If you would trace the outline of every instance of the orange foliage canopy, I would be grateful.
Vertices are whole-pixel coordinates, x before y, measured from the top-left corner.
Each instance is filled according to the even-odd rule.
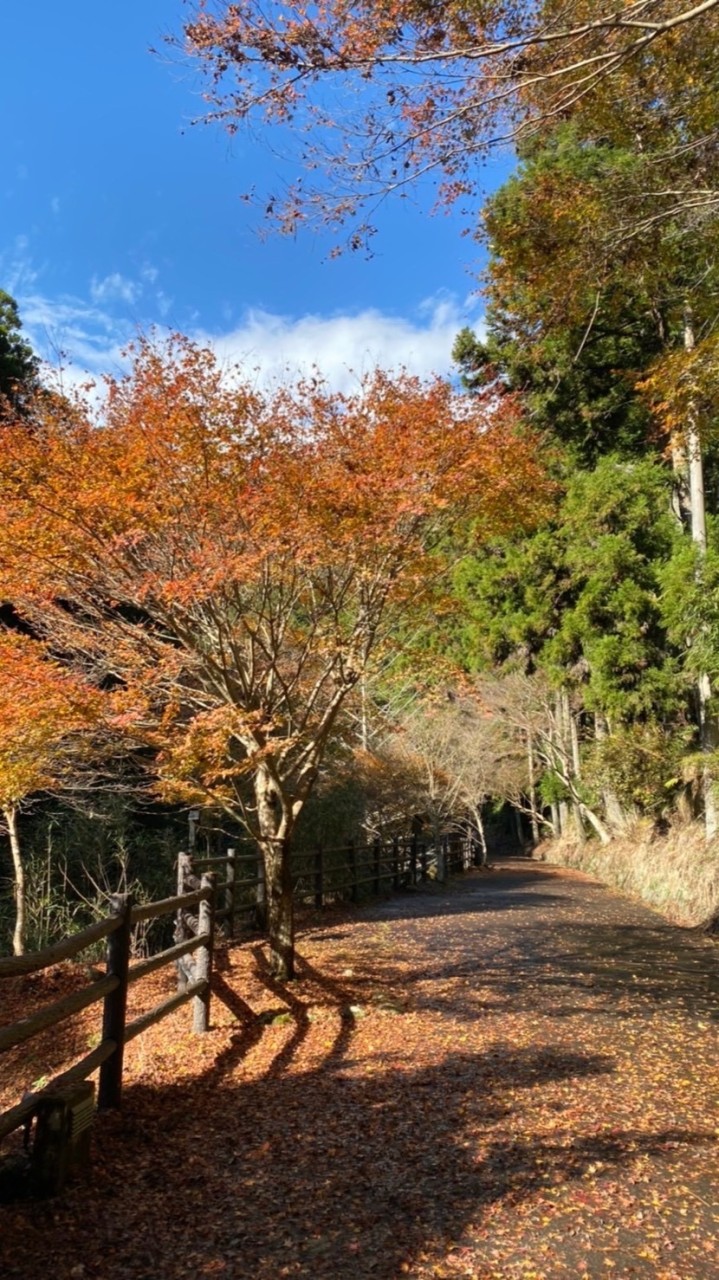
[[[40,791],[51,790],[67,781],[75,774],[78,761],[77,736],[98,724],[101,710],[101,695],[49,657],[41,644],[21,634],[0,631],[0,810],[5,812],[19,808],[28,797]]]
[[[221,370],[211,353],[178,336],[162,349],[141,343],[128,376],[109,382],[106,404],[95,423],[89,410],[40,404],[36,428],[7,430],[0,472],[0,589],[40,630],[112,688],[116,722],[159,751],[160,789],[170,798],[217,803],[244,820],[265,848],[287,845],[344,701],[378,647],[416,605],[442,568],[438,545],[462,521],[504,528],[533,513],[547,495],[535,441],[517,431],[517,413],[509,397],[496,404],[457,399],[448,384],[375,374],[352,396],[334,394],[314,379],[263,396],[235,370]]]

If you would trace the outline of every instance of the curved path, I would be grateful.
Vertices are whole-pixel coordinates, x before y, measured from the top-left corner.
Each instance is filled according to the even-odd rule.
[[[27,1280],[49,1268],[56,1280],[198,1280],[202,1277],[322,1280],[385,1280],[467,1276],[482,1280],[588,1280],[605,1276],[682,1280],[719,1280],[719,1248],[716,1237],[719,950],[711,941],[679,929],[578,874],[514,860],[452,883],[309,920],[299,939],[299,980],[283,989],[268,979],[259,943],[236,945],[219,958],[213,1032],[199,1042],[178,1023],[173,1043],[145,1038],[131,1046],[124,1116],[99,1123],[93,1184],[72,1190],[53,1206],[1,1209],[7,1230],[0,1248],[7,1280]]]

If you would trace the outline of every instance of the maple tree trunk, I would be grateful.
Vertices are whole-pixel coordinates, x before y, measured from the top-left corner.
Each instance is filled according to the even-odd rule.
[[[282,981],[291,980],[294,976],[294,920],[290,848],[290,841],[274,842],[263,847],[265,867],[267,924],[271,969],[273,976]]]
[[[3,810],[3,815],[7,826],[14,871],[15,922],[13,936],[13,954],[22,955],[24,951],[25,917],[25,875],[21,855],[17,823],[17,811],[13,806]]]
[[[269,946],[271,972],[278,980],[285,981],[294,978],[294,919],[291,862],[291,846],[292,822],[276,782],[267,771],[260,769],[255,779],[260,846],[263,858],[265,874],[266,918]]]

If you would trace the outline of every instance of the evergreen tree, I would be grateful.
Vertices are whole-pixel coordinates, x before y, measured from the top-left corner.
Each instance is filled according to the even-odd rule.
[[[10,405],[15,412],[25,412],[30,395],[39,387],[39,362],[31,347],[20,333],[22,327],[16,301],[6,292],[0,289],[0,398]]]

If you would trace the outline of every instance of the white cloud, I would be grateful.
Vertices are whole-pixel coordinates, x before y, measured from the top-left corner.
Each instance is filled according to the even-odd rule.
[[[98,380],[106,373],[118,374],[127,366],[122,350],[135,331],[131,325],[100,308],[68,294],[51,299],[37,292],[16,293],[24,329],[33,347],[46,364],[44,376],[50,383],[68,391],[93,379]]]
[[[91,282],[90,291],[92,299],[95,303],[110,304],[114,302],[123,302],[133,306],[142,293],[142,285],[124,276],[119,272],[115,272],[99,280],[94,276]]]
[[[263,381],[275,381],[317,368],[332,386],[344,390],[352,388],[364,374],[378,366],[388,370],[403,369],[423,377],[451,372],[451,349],[458,330],[469,321],[453,298],[442,297],[423,302],[416,317],[389,315],[374,308],[351,314],[284,316],[261,310],[249,310],[239,325],[225,333],[211,335],[201,332],[197,336],[211,345],[222,359],[243,364]]]
[[[173,305],[173,299],[160,289],[155,294],[155,304],[159,314],[164,320],[169,313]]]
[[[377,365],[389,371],[403,369],[422,377],[452,373],[451,350],[457,332],[467,322],[481,328],[476,299],[460,300],[445,294],[423,300],[412,315],[388,314],[376,308],[325,315],[317,313],[294,316],[256,308],[247,309],[240,320],[214,333],[200,327],[197,316],[188,327],[190,336],[212,347],[225,364],[241,364],[248,375],[262,385],[284,381],[316,369],[335,389],[350,390]],[[128,366],[122,349],[143,327],[163,336],[172,300],[158,285],[159,273],[151,264],[144,264],[136,281],[116,272],[92,282],[89,300],[70,295],[50,298],[41,293],[27,254],[27,244],[17,244],[12,290],[18,301],[23,324],[36,350],[50,366],[61,367],[65,386],[120,372]]]
[[[17,235],[11,248],[0,254],[0,286],[16,298],[20,292],[32,286],[38,278],[38,272],[34,267],[28,252],[29,240],[26,235]]]

